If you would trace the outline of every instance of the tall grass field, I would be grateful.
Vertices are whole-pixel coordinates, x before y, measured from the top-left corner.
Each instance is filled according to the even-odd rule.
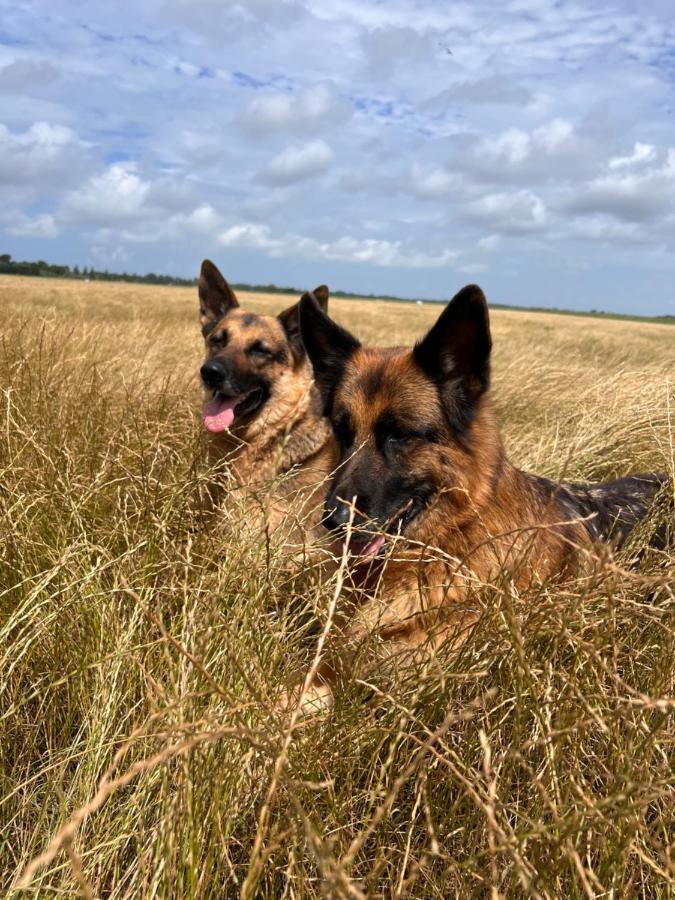
[[[216,510],[210,502],[198,373],[202,358],[196,290],[5,276],[0,281],[0,889],[2,897],[173,898],[667,898],[675,895],[675,553],[649,549],[641,531],[623,551],[601,553],[591,575],[522,595],[505,581],[483,586],[480,621],[465,644],[413,667],[380,662],[375,645],[338,693],[331,713],[292,722],[275,706],[282,687],[312,663],[331,602],[340,603],[338,575],[322,577],[264,529],[251,527],[244,496],[233,494]],[[500,310],[493,312],[493,392],[508,454],[521,467],[555,479],[599,480],[633,472],[675,470],[675,328],[665,325]],[[408,345],[428,328],[441,310],[437,305],[331,300],[332,314],[365,342]],[[242,294],[242,305],[261,312],[279,312],[292,298]]]

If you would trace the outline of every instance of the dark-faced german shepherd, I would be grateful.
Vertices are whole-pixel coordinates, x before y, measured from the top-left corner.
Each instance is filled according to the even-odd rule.
[[[304,505],[309,510],[314,492],[332,469],[333,443],[330,429],[322,413],[322,401],[315,387],[300,334],[298,302],[276,316],[265,316],[242,310],[232,289],[214,264],[206,259],[202,264],[199,283],[200,317],[207,355],[200,372],[205,395],[203,419],[209,438],[210,461],[227,460],[227,468],[239,485],[250,491],[269,483],[275,475],[293,474],[283,482],[283,492],[271,514],[273,528],[285,513],[285,500],[305,490]],[[323,284],[312,293],[313,302],[323,311],[328,307],[328,288]]]
[[[516,469],[506,458],[489,395],[491,341],[486,300],[478,286],[467,286],[454,297],[426,336],[412,348],[369,349],[333,321],[311,296],[300,302],[301,332],[339,449],[339,462],[325,501],[324,526],[339,535],[351,524],[354,529],[349,545],[361,586],[343,624],[348,637],[375,630],[381,638],[413,647],[444,639],[471,624],[471,614],[460,614],[473,584],[485,584],[506,573],[517,588],[576,571],[586,549],[598,540],[622,541],[647,511],[658,489],[669,480],[666,474],[636,475],[597,485],[561,484]],[[397,545],[384,569],[380,559],[395,536]],[[321,677],[329,683],[333,673],[327,664]],[[330,693],[318,680],[315,693]]]

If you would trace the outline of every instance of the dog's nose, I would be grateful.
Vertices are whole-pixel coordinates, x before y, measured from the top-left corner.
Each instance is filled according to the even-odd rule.
[[[325,528],[330,531],[338,531],[344,529],[349,521],[351,513],[351,505],[341,500],[334,499],[326,503],[324,515],[322,522]]]
[[[216,360],[208,360],[202,366],[200,370],[201,377],[203,382],[207,387],[215,389],[219,388],[222,384],[226,377],[226,371],[222,364]]]

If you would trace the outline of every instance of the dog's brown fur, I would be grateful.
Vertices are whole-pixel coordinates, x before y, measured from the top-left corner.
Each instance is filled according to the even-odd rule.
[[[242,310],[233,290],[213,263],[206,259],[202,264],[199,285],[200,317],[205,343],[205,361],[202,372],[205,402],[211,400],[215,390],[203,381],[208,364],[216,363],[221,369],[227,391],[236,394],[251,387],[264,393],[264,402],[249,413],[236,415],[229,429],[209,435],[209,459],[214,464],[223,463],[232,483],[243,490],[248,497],[259,494],[266,511],[267,524],[273,529],[285,518],[294,503],[294,517],[309,518],[311,527],[318,519],[309,512],[320,503],[324,480],[332,469],[334,445],[300,335],[297,302],[276,316],[265,316]],[[324,310],[328,302],[328,288],[322,284],[312,295]],[[286,476],[274,484],[274,494],[270,499],[269,488],[276,476]]]
[[[504,575],[520,592],[533,584],[571,575],[597,539],[622,541],[645,513],[666,475],[635,476],[602,485],[557,484],[519,470],[507,460],[488,391],[491,342],[486,301],[479,288],[469,285],[454,298],[424,340],[411,349],[362,347],[355,338],[335,324],[310,299],[301,302],[301,321],[304,339],[341,451],[341,462],[327,497],[325,522],[333,529],[362,526],[366,537],[349,543],[354,552],[354,587],[341,624],[349,640],[374,631],[391,647],[412,648],[462,638],[477,615],[467,603],[474,585],[487,584]],[[396,544],[389,560],[364,558],[364,548],[380,534]],[[311,691],[325,702],[338,666],[327,661]]]

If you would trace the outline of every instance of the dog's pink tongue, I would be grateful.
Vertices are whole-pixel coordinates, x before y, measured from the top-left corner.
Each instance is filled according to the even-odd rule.
[[[386,541],[385,536],[378,535],[365,544],[354,539],[351,540],[347,548],[350,554],[358,560],[363,561],[377,555],[377,554],[384,545]],[[343,541],[338,546],[337,552],[341,554],[345,552],[345,542]]]
[[[234,409],[241,399],[240,397],[228,398],[219,398],[215,397],[204,404],[203,411],[204,426],[211,432],[216,433],[221,432],[230,428],[234,419]]]
[[[360,556],[368,558],[376,555],[385,543],[385,539],[383,535],[378,535],[373,539],[360,551]]]

